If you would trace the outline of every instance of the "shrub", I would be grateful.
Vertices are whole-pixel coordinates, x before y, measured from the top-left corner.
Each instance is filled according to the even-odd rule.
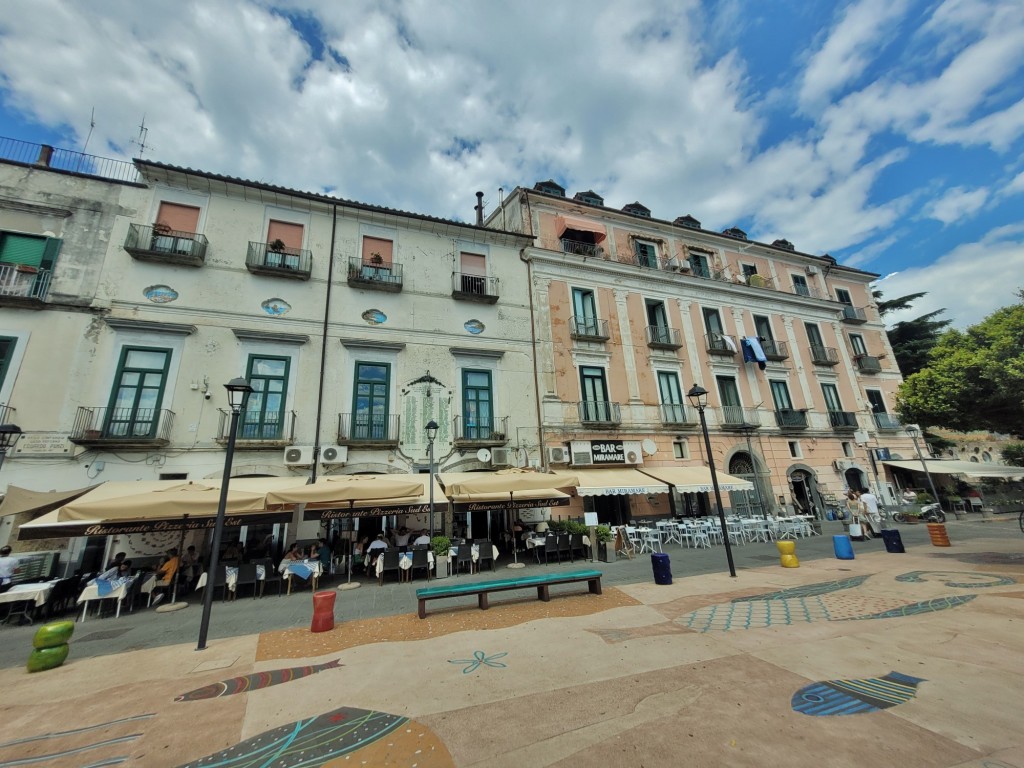
[[[450,539],[446,536],[437,535],[433,537],[430,542],[432,550],[435,556],[445,556],[449,555],[450,549]]]

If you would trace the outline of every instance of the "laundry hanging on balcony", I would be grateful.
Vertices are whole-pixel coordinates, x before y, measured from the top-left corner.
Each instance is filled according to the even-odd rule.
[[[765,370],[767,360],[759,339],[756,337],[742,337],[741,342],[744,362],[757,362],[758,366],[761,370]]]

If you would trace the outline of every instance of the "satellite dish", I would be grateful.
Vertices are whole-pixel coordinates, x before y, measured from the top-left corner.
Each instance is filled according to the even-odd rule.
[[[655,454],[657,450],[656,444],[653,440],[649,439],[644,439],[642,442],[642,448],[644,455],[651,456]]]
[[[476,456],[478,460],[482,463],[488,463],[491,459],[491,451],[485,448],[482,448],[477,451]]]

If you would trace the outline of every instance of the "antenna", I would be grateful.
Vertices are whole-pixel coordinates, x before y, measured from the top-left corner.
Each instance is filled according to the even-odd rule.
[[[95,128],[95,107],[93,107],[91,111],[90,122],[90,128],[82,148],[82,153],[85,153],[94,128]]]
[[[145,125],[145,113],[139,126],[139,138],[131,141],[131,143],[139,147],[139,157],[141,158],[144,154],[145,150],[152,147],[146,143],[149,129]]]
[[[498,190],[499,196],[499,207],[501,208],[502,216],[502,231],[506,230],[505,215],[505,211],[503,203],[503,188],[499,186]]]

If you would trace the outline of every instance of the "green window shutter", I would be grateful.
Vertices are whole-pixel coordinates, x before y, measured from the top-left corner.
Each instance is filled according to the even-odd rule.
[[[44,251],[39,265],[41,269],[52,270],[56,261],[62,245],[62,240],[58,238],[47,238]]]
[[[17,264],[37,267],[41,265],[47,245],[47,238],[5,233],[0,240],[0,261],[10,264]]]

